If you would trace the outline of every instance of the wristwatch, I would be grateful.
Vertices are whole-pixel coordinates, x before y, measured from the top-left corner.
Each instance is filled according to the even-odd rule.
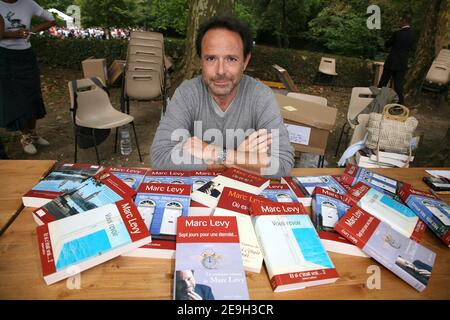
[[[216,163],[221,164],[223,164],[225,161],[227,157],[227,152],[225,148],[222,148],[224,149],[218,151],[216,159]]]

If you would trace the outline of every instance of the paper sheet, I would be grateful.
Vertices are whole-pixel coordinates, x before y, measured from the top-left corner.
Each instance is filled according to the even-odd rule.
[[[288,131],[289,135],[290,142],[295,143],[306,145],[309,145],[310,134],[311,132],[311,128],[302,126],[289,124],[285,124],[286,127]]]

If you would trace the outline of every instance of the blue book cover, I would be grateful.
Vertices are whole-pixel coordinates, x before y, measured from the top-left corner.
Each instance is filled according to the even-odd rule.
[[[430,193],[414,189],[409,184],[405,184],[399,192],[399,196],[406,204],[435,234],[446,246],[450,246],[450,206],[435,196]]]
[[[296,183],[306,195],[312,196],[316,187],[321,187],[339,194],[345,194],[347,190],[344,186],[339,183],[333,176],[329,175],[323,175],[321,176],[313,176],[297,177],[293,177],[293,179]]]
[[[232,216],[212,216],[208,217],[179,217],[178,222],[174,284],[173,300],[248,300],[249,296],[244,268],[242,260],[236,217]]]
[[[118,178],[116,177],[107,170],[103,170],[85,181],[77,188],[54,199],[42,207],[33,211],[33,216],[38,224],[44,224],[52,221],[61,219],[102,206],[107,204],[114,203],[123,199],[135,197],[136,192]]]
[[[63,194],[71,191],[77,188],[88,179],[94,176],[97,172],[101,170],[101,166],[86,164],[79,164],[65,163],[55,168],[44,178],[22,197],[23,202],[25,207],[41,207],[55,198]]]
[[[148,170],[145,177],[143,182],[152,184],[156,183],[173,184],[187,184],[191,185],[192,184],[190,175],[190,171],[165,170]]]
[[[117,167],[111,166],[107,168],[110,172],[120,179],[130,187],[136,191],[137,191],[141,183],[143,182],[148,169],[138,168],[133,168]]]
[[[135,250],[134,250],[123,255],[127,256],[170,259],[174,258],[177,225],[177,217],[187,216],[189,211],[190,201],[190,185],[180,184],[168,184],[158,183],[152,184],[142,183],[135,198],[135,203],[143,219],[145,224],[152,235],[152,242]]]
[[[278,183],[276,184],[269,184],[269,186],[260,193],[260,196],[264,197],[274,202],[298,202],[297,198],[293,192],[291,190],[287,184]]]

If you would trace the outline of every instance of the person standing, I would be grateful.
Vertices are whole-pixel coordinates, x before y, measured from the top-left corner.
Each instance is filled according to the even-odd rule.
[[[52,15],[32,0],[0,0],[0,126],[8,131],[21,131],[21,142],[24,152],[31,154],[37,154],[36,145],[48,146],[49,142],[36,133],[36,121],[44,117],[46,113],[40,86],[40,72],[36,57],[29,40],[31,35],[48,29],[56,24]],[[35,16],[48,20],[30,28],[31,19]]]
[[[390,52],[385,62],[383,72],[378,85],[379,88],[387,86],[388,82],[392,78],[394,82],[394,89],[398,96],[400,105],[404,103],[403,88],[403,82],[407,67],[409,54],[412,48],[414,40],[410,25],[411,23],[411,17],[408,15],[402,15],[399,22],[400,30],[394,32],[390,38],[385,44],[386,48],[391,48]]]

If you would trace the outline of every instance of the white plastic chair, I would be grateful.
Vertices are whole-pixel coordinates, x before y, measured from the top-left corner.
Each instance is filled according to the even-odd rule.
[[[352,90],[351,96],[347,113],[347,120],[342,127],[335,153],[336,157],[342,140],[342,138],[345,132],[347,138],[348,138],[349,130],[355,128],[355,125],[352,123],[359,114],[362,111],[372,102],[375,97],[369,87],[353,87]]]
[[[302,93],[290,92],[286,95],[289,97],[295,98],[300,100],[312,102],[320,104],[324,106],[327,106],[327,99],[323,97],[312,95],[304,94]]]
[[[321,73],[334,76],[338,75],[336,72],[336,61],[334,58],[322,57],[321,60],[318,71]]]
[[[81,79],[68,82],[71,104],[71,108],[73,119],[73,123],[76,128],[75,139],[75,146],[74,163],[77,163],[77,151],[79,131],[79,127],[91,128],[98,163],[100,166],[100,159],[94,133],[94,129],[111,129],[116,128],[116,145],[115,150],[117,150],[117,128],[126,124],[131,123],[133,128],[136,143],[140,160],[142,163],[142,160],[134,124],[134,119],[131,115],[118,111],[111,105],[108,94],[105,90],[96,85],[91,79]]]

